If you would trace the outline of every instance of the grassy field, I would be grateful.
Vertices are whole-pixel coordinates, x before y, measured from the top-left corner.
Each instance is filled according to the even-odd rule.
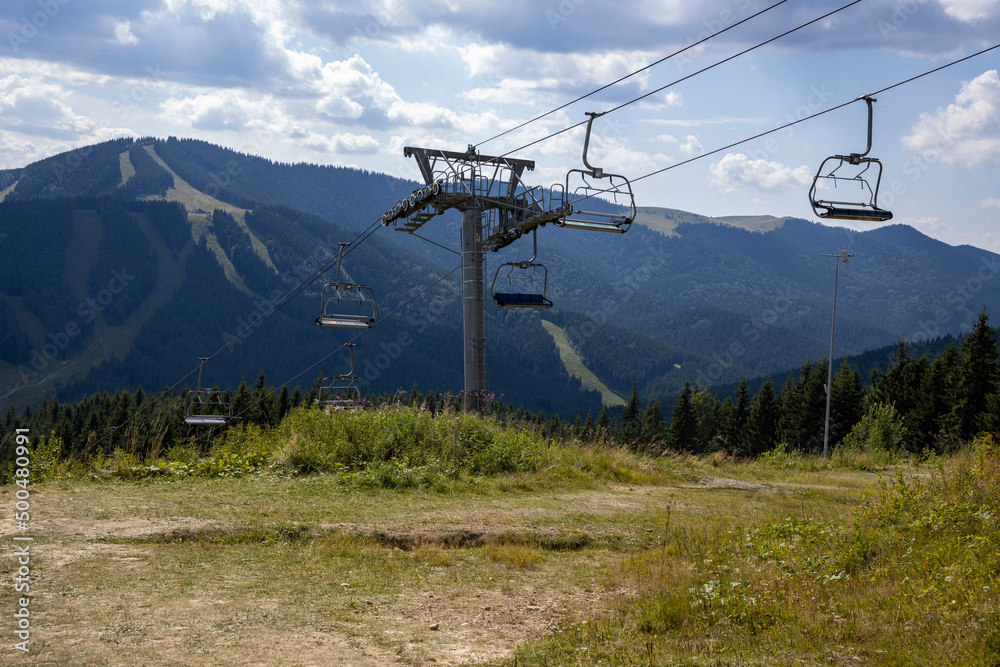
[[[1000,565],[1000,452],[989,438],[950,458],[877,469],[862,457],[825,462],[785,453],[750,462],[682,456],[640,457],[601,442],[550,442],[528,427],[509,427],[489,420],[393,408],[354,416],[301,410],[273,431],[232,432],[205,452],[175,447],[156,460],[138,461],[126,453],[80,465],[57,461],[51,441],[38,444],[33,454],[36,478],[30,485],[30,654],[13,649],[18,597],[11,583],[16,575],[15,484],[0,487],[3,508],[1,625],[0,665],[1000,665],[996,580]]]

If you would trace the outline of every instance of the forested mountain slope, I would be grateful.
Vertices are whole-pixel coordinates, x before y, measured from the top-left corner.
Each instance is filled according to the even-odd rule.
[[[276,301],[418,184],[394,177],[345,168],[274,162],[191,139],[119,139],[58,155],[19,169],[0,172],[0,230],[8,258],[0,272],[0,400],[30,402],[51,391],[77,393],[142,385],[153,388],[175,381]],[[835,260],[822,255],[847,250],[855,257],[840,268],[835,356],[967,330],[981,306],[1000,312],[999,257],[980,249],[948,246],[900,224],[862,233],[788,218],[706,218],[695,213],[644,207],[642,217],[624,237],[547,227],[538,233],[538,259],[548,267],[548,295],[556,306],[547,312],[508,313],[489,306],[490,389],[530,408],[569,412],[597,407],[596,395],[580,393],[563,369],[553,340],[540,325],[542,316],[563,328],[581,359],[614,391],[626,395],[635,382],[644,395],[673,395],[687,379],[703,387],[788,370],[805,358],[822,359],[828,351]],[[456,273],[358,341],[358,367],[369,372],[371,390],[461,389],[460,319]],[[236,383],[265,369],[271,382],[289,379],[348,339],[344,334],[315,327],[321,280],[291,301],[247,339],[213,362],[212,382]],[[458,257],[447,250],[390,229],[380,229],[345,260],[346,274],[373,287],[386,314],[458,265]],[[421,231],[446,247],[457,248],[457,214],[433,220]],[[487,282],[502,262],[526,259],[531,252],[524,240],[488,257]],[[317,375],[344,372],[343,353],[296,381],[308,386]]]

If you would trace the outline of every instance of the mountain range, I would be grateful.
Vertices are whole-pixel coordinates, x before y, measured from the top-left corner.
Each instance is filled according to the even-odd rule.
[[[222,352],[206,365],[203,383],[231,386],[265,373],[270,382],[311,386],[318,376],[349,372],[348,333],[316,326],[323,279],[286,300],[299,283],[420,184],[387,175],[340,167],[279,163],[194,140],[144,138],[112,140],[0,173],[0,408],[30,404],[56,392],[63,401],[99,391],[197,383],[198,358]],[[664,208],[641,207],[635,223],[624,237],[545,226],[538,233],[538,259],[548,268],[547,296],[556,306],[539,312],[488,307],[489,386],[504,401],[549,413],[580,414],[628,395],[634,383],[643,396],[673,397],[686,379],[703,387],[779,372],[828,356],[835,270],[838,282],[835,357],[892,345],[902,337],[917,342],[967,331],[981,307],[995,313],[1000,302],[1000,256],[971,246],[951,247],[902,224],[855,232],[799,219],[762,216],[715,218]],[[390,393],[400,389],[459,391],[463,382],[458,271],[458,214],[434,218],[420,231],[434,243],[384,227],[349,248],[342,267],[352,280],[373,288],[382,321],[357,340],[353,372],[364,377],[368,393]],[[500,264],[526,258],[530,250],[522,240],[488,258],[488,284]],[[277,311],[238,340],[232,338],[273,305]],[[845,250],[852,256],[846,265],[834,256]]]

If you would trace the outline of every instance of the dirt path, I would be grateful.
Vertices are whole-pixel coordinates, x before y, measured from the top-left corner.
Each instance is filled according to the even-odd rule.
[[[293,481],[275,485],[244,483],[241,489],[214,493],[194,484],[41,486],[33,491],[32,548],[32,652],[19,664],[98,665],[461,665],[495,661],[511,655],[517,646],[598,614],[612,611],[617,603],[635,594],[621,575],[624,561],[650,543],[653,523],[672,490],[658,487],[612,487],[598,490],[502,496],[351,498],[349,513],[359,520],[344,520],[344,500],[320,495],[286,501],[289,515],[328,515],[335,520],[291,524],[260,509],[300,491]],[[14,526],[4,521],[0,543],[11,544]],[[7,553],[1,562],[9,582],[16,565]],[[16,601],[9,586],[0,602],[10,610]],[[3,489],[0,502],[12,501],[10,489]]]
[[[477,665],[509,657],[519,646],[614,610],[637,594],[629,570],[643,554],[656,553],[668,535],[683,535],[684,525],[716,521],[726,528],[747,517],[804,512],[801,492],[838,498],[829,479],[804,475],[774,483],[685,475],[667,486],[610,485],[589,489],[448,494],[351,490],[332,477],[205,479],[106,484],[67,481],[34,486],[31,491],[31,653],[26,656],[0,646],[0,665],[135,665],[234,666],[351,665]],[[19,565],[13,554],[13,511],[0,524],[0,576],[10,583]],[[13,610],[18,600],[11,585],[0,588],[0,610]],[[13,507],[15,487],[0,487],[0,507]]]

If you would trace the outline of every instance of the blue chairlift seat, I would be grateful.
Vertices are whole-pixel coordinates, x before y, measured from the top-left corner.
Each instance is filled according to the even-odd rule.
[[[547,269],[543,264],[535,262],[537,255],[537,227],[532,231],[534,252],[530,260],[505,263],[498,266],[490,291],[498,307],[523,308],[549,308],[554,305],[547,297]],[[500,280],[506,280],[508,291],[498,291],[496,284]]]
[[[873,104],[876,100],[868,95],[860,98],[866,101],[868,113],[867,144],[864,152],[832,156],[824,159],[816,173],[809,193],[810,203],[817,217],[825,219],[839,219],[851,221],[864,221],[883,222],[889,220],[893,217],[891,212],[878,206],[877,199],[882,173],[882,163],[876,158],[867,157],[872,145]],[[841,184],[859,186],[862,194],[862,200],[840,201],[822,198],[818,191],[820,183],[829,184],[838,189]],[[843,175],[839,172],[846,164],[848,172],[854,171],[853,175]],[[831,170],[826,170],[826,165],[831,162],[836,163]]]
[[[532,308],[548,308],[553,306],[552,302],[542,294],[532,293],[508,293],[498,292],[493,295],[495,301],[499,307]]]
[[[817,215],[825,219],[836,219],[860,221],[868,221],[881,222],[891,220],[893,216],[892,212],[884,209],[864,209],[866,208],[857,209],[845,208],[833,206],[822,206],[824,210]]]
[[[892,219],[892,213],[888,210],[880,208],[877,204],[877,195],[880,184],[882,167],[879,160],[858,155],[839,155],[826,158],[815,175],[809,195],[811,205],[817,217],[825,219],[839,219],[851,221],[867,221],[882,222]],[[839,191],[854,186],[859,188],[862,196],[846,201],[826,199],[818,195],[819,183],[830,184]],[[846,165],[850,168],[864,166],[852,176],[841,175],[838,171]],[[826,172],[825,167],[830,161],[835,161],[837,166]],[[870,169],[874,175],[869,175]]]

